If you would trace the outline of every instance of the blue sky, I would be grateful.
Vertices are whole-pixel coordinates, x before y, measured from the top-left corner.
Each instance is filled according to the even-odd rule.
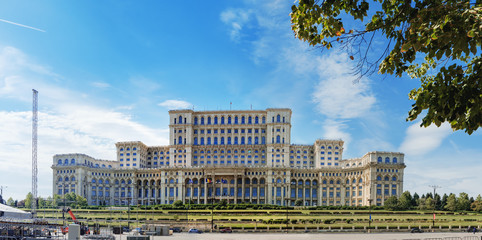
[[[350,73],[354,63],[344,53],[332,50],[321,53],[296,39],[290,29],[289,14],[292,1],[185,1],[181,4],[175,1],[82,1],[75,2],[54,1],[3,1],[0,11],[0,119],[0,186],[7,186],[4,196],[22,200],[31,189],[31,128],[32,88],[39,90],[39,128],[38,132],[39,196],[52,195],[52,155],[62,153],[84,153],[96,158],[113,160],[115,156],[115,141],[142,141],[149,145],[163,145],[168,143],[168,110],[174,108],[193,108],[197,110],[228,110],[231,101],[233,109],[265,109],[271,107],[287,107],[293,109],[292,130],[292,143],[311,144],[316,138],[344,139],[345,145],[344,158],[360,157],[368,151],[400,151],[405,153],[406,168],[404,190],[421,193],[431,191],[428,185],[441,185],[440,192],[468,192],[472,197],[482,192],[482,160],[482,135],[480,130],[470,136],[462,132],[453,132],[448,126],[419,128],[420,121],[406,123],[405,119],[412,103],[408,98],[408,92],[420,84],[415,78],[372,75],[354,84]]]

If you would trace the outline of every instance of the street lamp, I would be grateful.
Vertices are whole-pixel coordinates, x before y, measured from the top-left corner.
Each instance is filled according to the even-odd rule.
[[[372,221],[371,216],[371,203],[373,199],[368,199],[369,205],[369,230],[371,226],[371,219]]]
[[[290,200],[286,199],[286,233],[288,233],[289,217],[289,212],[288,201]]]

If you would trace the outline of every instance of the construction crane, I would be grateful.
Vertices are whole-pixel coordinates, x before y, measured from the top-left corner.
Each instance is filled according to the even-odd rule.
[[[32,216],[35,220],[36,217],[37,201],[37,175],[38,171],[37,166],[37,138],[38,116],[38,91],[34,89],[32,89],[33,93],[33,98],[32,121],[32,192],[33,198],[31,210]]]

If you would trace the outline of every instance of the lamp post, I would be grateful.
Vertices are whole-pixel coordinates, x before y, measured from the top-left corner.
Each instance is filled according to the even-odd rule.
[[[435,227],[435,211],[436,203],[435,199],[436,189],[439,188],[440,188],[440,186],[432,185],[428,186],[431,187],[434,189],[433,201],[432,199],[433,203],[433,227]]]
[[[373,199],[368,199],[369,205],[369,223],[368,221],[369,225],[369,230],[371,226],[371,220],[372,222],[371,217],[371,204]]]
[[[215,192],[214,194],[215,189],[214,186],[215,182],[213,177],[212,182],[212,188],[211,195],[212,199],[211,206],[212,207],[211,210],[211,232],[214,232],[214,221],[213,217],[214,211],[214,202],[215,198],[214,196]]]
[[[289,212],[288,201],[290,200],[286,199],[286,233],[288,233],[289,217]]]

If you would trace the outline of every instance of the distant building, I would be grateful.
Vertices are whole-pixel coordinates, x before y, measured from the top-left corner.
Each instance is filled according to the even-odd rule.
[[[367,206],[370,198],[373,205],[383,205],[384,200],[390,196],[399,196],[403,189],[404,153],[371,151],[360,158],[350,159],[342,159],[344,141],[319,139],[312,145],[291,144],[291,109],[271,109],[262,110],[228,111],[208,111],[174,110],[169,111],[170,119],[170,144],[166,146],[147,146],[138,141],[116,143],[118,160],[112,161],[96,159],[84,154],[58,154],[53,157],[53,193],[61,195],[74,192],[87,198],[89,205],[168,204],[178,200],[204,204],[226,200],[230,203],[239,203],[248,202],[258,204],[294,205],[297,200],[301,200],[304,206],[337,206],[341,205],[358,206]]]

